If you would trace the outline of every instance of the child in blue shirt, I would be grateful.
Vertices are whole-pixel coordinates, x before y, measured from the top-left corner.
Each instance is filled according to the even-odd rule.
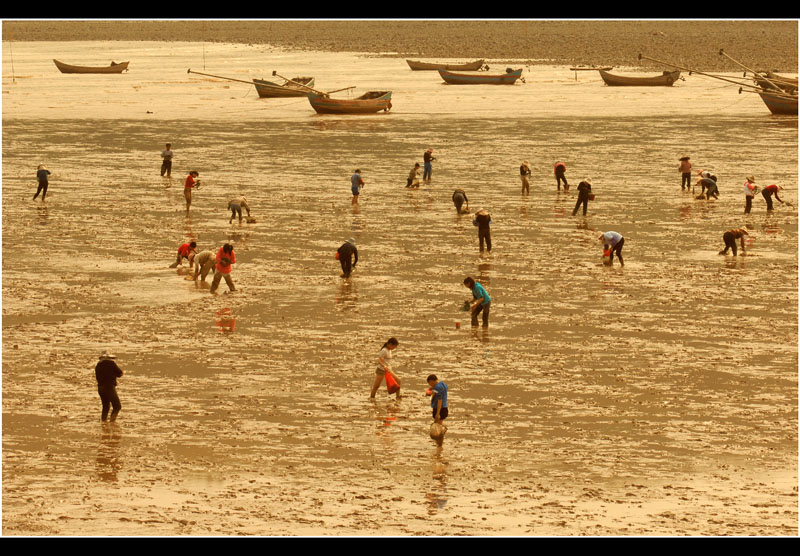
[[[447,398],[448,386],[443,382],[439,381],[435,374],[428,375],[427,381],[430,387],[429,391],[431,396],[432,415],[436,423],[441,424],[444,419],[448,416]]]

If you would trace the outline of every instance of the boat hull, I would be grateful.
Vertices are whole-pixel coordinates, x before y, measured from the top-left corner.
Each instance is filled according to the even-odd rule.
[[[406,60],[407,63],[412,70],[417,71],[434,71],[442,69],[448,71],[476,71],[483,67],[485,60],[480,60],[459,64],[420,62],[422,61]]]
[[[361,114],[376,113],[382,111],[388,111],[391,107],[391,91],[382,91],[378,92],[372,91],[365,94],[355,99],[335,99],[312,93],[307,95],[312,108],[319,114]]]
[[[522,69],[501,74],[488,75],[484,73],[465,74],[452,72],[444,70],[439,70],[439,74],[446,83],[459,85],[480,84],[513,85],[517,80],[521,78]]]
[[[93,67],[89,66],[77,66],[66,64],[54,59],[53,61],[61,73],[94,74],[117,74],[127,70],[129,62],[125,62],[117,64],[112,64],[108,66]]]
[[[764,91],[759,91],[758,93],[762,100],[770,111],[774,114],[781,115],[798,115],[798,100],[796,95],[792,98],[783,95],[776,95],[776,94]]]
[[[308,95],[308,89],[292,83],[288,83],[281,85],[265,80],[253,79],[254,85],[260,98],[273,98],[296,97],[303,97]],[[313,77],[299,77],[291,80],[313,88],[315,81]]]
[[[666,72],[661,75],[649,77],[633,77],[613,75],[603,70],[599,70],[600,75],[605,83],[610,86],[672,86],[677,81],[680,76],[681,71]]]

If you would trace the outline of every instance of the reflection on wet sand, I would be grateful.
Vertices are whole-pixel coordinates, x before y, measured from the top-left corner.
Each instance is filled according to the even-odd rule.
[[[216,324],[220,331],[225,334],[233,333],[235,329],[236,320],[230,307],[226,307],[218,310],[216,313]]]
[[[104,482],[110,482],[114,483],[118,482],[118,473],[123,467],[120,455],[120,446],[122,437],[119,424],[115,423],[103,423],[96,459],[96,472],[99,479]]]

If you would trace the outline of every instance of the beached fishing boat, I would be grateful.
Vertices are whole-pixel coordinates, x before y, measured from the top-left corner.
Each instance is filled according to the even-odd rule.
[[[769,71],[763,74],[757,74],[754,78],[754,80],[759,87],[766,90],[775,90],[779,89],[789,93],[796,93],[798,88],[798,79],[782,76]]]
[[[392,107],[391,102],[392,91],[371,91],[353,99],[334,99],[327,95],[312,93],[308,93],[308,98],[311,105],[318,114],[359,114],[376,113],[382,111],[387,111]]]
[[[462,73],[456,73],[439,69],[439,73],[443,80],[449,84],[502,84],[513,85],[517,80],[521,79],[522,69],[507,71],[503,74],[497,74],[475,73],[468,74]]]
[[[456,71],[476,71],[484,68],[485,60],[477,60],[472,62],[460,63],[422,62],[421,61],[405,60],[411,69],[417,71],[424,70],[433,71],[437,70]],[[489,69],[487,65],[485,69]]]
[[[774,91],[760,90],[758,93],[762,100],[770,111],[774,114],[781,115],[798,115],[798,98],[797,93],[792,95],[787,93],[779,93]]]
[[[677,81],[680,76],[681,71],[665,71],[660,75],[643,77],[621,76],[612,74],[604,70],[598,70],[600,75],[605,83],[610,86],[672,86]]]
[[[74,73],[83,74],[117,74],[127,70],[129,62],[117,63],[113,62],[113,60],[109,66],[91,67],[93,66],[78,66],[66,64],[55,59],[53,59],[54,63],[61,73],[66,73],[70,74]]]
[[[296,77],[283,84],[279,84],[261,79],[253,79],[254,84],[258,94],[262,98],[299,97],[306,96],[309,92],[309,88],[314,87],[315,79],[312,77]]]

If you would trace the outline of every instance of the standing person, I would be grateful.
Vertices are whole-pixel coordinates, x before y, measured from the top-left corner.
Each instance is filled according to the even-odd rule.
[[[469,202],[466,194],[464,190],[459,188],[456,188],[452,196],[452,200],[456,208],[458,214],[462,214],[462,206],[466,203],[466,208],[464,212],[469,212]]]
[[[356,169],[351,177],[351,191],[353,196],[352,203],[354,205],[358,204],[358,197],[360,192],[364,185],[364,181],[361,175],[360,169]]]
[[[342,245],[341,245],[337,251],[337,258],[339,259],[342,269],[341,277],[348,278],[358,262],[358,251],[356,247],[354,238],[350,238]]]
[[[193,281],[197,280],[198,274],[201,278],[204,283],[207,276],[216,263],[215,254],[210,250],[205,250],[194,257],[193,261],[194,265]]]
[[[609,265],[613,265],[614,254],[616,253],[621,266],[624,266],[624,262],[621,253],[624,242],[624,237],[620,234],[614,231],[610,231],[604,233],[599,236],[599,239],[604,246],[604,251],[610,251],[610,256]]]
[[[581,204],[583,205],[583,215],[586,216],[587,212],[588,201],[590,200],[591,190],[591,178],[586,178],[581,182],[580,182],[577,188],[578,196],[572,215],[576,215]]]
[[[186,201],[186,205],[187,213],[189,211],[192,199],[192,190],[199,187],[199,173],[194,170],[190,172],[185,181],[184,194]]]
[[[172,161],[174,153],[171,149],[171,143],[166,143],[165,148],[161,153],[162,161],[161,171],[160,173],[163,178],[166,172],[167,177],[171,177]]]
[[[175,268],[182,264],[183,259],[187,259],[191,265],[195,256],[197,252],[196,249],[197,245],[195,241],[190,242],[182,244],[178,249],[177,254],[177,259],[174,263],[170,265],[170,268]]]
[[[736,239],[740,239],[742,254],[745,254],[745,249],[744,236],[749,236],[748,232],[743,229],[733,229],[725,232],[723,235],[723,239],[726,247],[718,253],[721,255],[726,255],[729,249],[732,249],[733,256],[737,256],[737,250]]]
[[[38,196],[41,191],[42,194],[42,202],[44,202],[46,195],[49,182],[49,178],[48,176],[52,173],[43,165],[39,165],[37,169],[37,180],[38,184],[37,191],[32,200],[35,200]]]
[[[522,184],[522,193],[529,193],[529,179],[532,173],[530,169],[529,162],[528,160],[524,160],[520,167],[520,173]]]
[[[746,202],[744,213],[749,214],[751,210],[753,198],[758,189],[755,184],[755,180],[753,176],[749,176],[746,180],[744,186],[744,190]]]
[[[389,374],[400,387],[401,381],[390,368],[392,353],[398,346],[400,341],[393,337],[384,343],[378,355],[375,379],[371,390],[370,399],[374,399],[375,395],[383,380],[386,374]],[[396,400],[401,398],[400,389],[396,393]]]
[[[224,246],[219,249],[216,255],[216,265],[215,272],[210,291],[211,294],[215,293],[219,285],[221,279],[224,278],[228,286],[230,291],[236,291],[230,275],[231,269],[231,265],[236,262],[235,256],[232,245],[226,243]]]
[[[419,163],[415,163],[414,167],[412,169],[409,174],[407,181],[406,188],[414,187],[419,187],[419,183],[418,176],[420,165]]]
[[[117,378],[122,377],[124,373],[114,360],[115,356],[103,351],[95,368],[95,372],[98,390],[102,405],[101,421],[106,421],[111,407],[110,421],[115,421],[118,413],[121,409],[121,404],[116,390],[117,382]]]
[[[783,187],[774,184],[767,186],[762,189],[762,194],[767,204],[767,211],[773,211],[773,204],[771,198],[773,194],[777,200],[783,204],[785,202],[779,198],[778,193],[779,190],[783,190]]]
[[[431,396],[432,417],[437,424],[442,424],[443,420],[447,418],[448,414],[448,388],[445,382],[439,381],[436,375],[432,374],[427,377],[427,381],[429,388],[426,394]]]
[[[679,172],[681,172],[681,178],[682,176],[681,184],[682,190],[689,190],[691,186],[691,172],[692,166],[689,156],[684,156],[680,158]]]
[[[479,239],[480,253],[483,253],[484,249],[484,241],[488,252],[491,252],[492,247],[490,227],[492,220],[488,212],[484,209],[480,209],[474,216],[473,225],[478,227],[478,235]]]
[[[231,210],[231,217],[229,220],[229,224],[232,223],[233,218],[238,215],[238,218],[240,225],[242,221],[242,208],[246,209],[247,215],[250,219],[250,209],[246,199],[243,195],[239,197],[236,197],[230,200],[228,204],[228,209]]]
[[[483,326],[487,328],[490,310],[491,299],[488,293],[480,283],[474,281],[471,277],[466,277],[463,283],[472,292],[474,304],[470,306],[471,318],[471,322],[472,326],[478,326],[478,314],[483,313],[482,318]]]
[[[569,185],[565,176],[566,168],[565,163],[561,161],[557,161],[554,166],[554,173],[557,181],[557,185],[559,192],[561,189],[561,182],[563,179],[564,185],[564,190],[565,192],[569,190]]]
[[[429,148],[424,154],[423,158],[424,164],[423,181],[430,184],[432,175],[432,161],[437,159],[433,155],[433,149]]]

